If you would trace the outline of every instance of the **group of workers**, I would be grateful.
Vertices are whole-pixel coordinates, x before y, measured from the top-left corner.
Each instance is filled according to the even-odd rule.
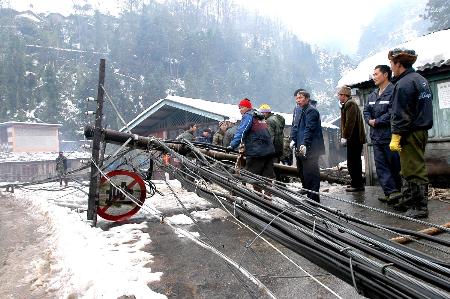
[[[347,148],[347,165],[352,184],[346,187],[346,192],[358,192],[366,190],[362,171],[361,153],[366,140],[364,120],[369,127],[377,175],[384,194],[379,200],[391,205],[398,211],[404,211],[406,216],[414,218],[423,218],[428,216],[428,179],[424,156],[425,148],[428,138],[428,131],[433,125],[432,93],[427,80],[415,71],[412,66],[417,59],[417,55],[414,50],[395,49],[388,52],[391,67],[379,64],[374,68],[373,80],[377,88],[370,94],[362,112],[357,103],[352,97],[351,88],[347,86],[339,87],[338,96],[341,112],[341,145]],[[273,163],[282,160],[285,141],[283,132],[285,124],[283,116],[272,113],[269,105],[263,103],[257,111],[249,99],[243,98],[238,105],[242,118],[239,124],[224,121],[219,123],[219,129],[209,141],[210,131],[204,130],[197,141],[209,142],[226,147],[228,151],[242,150],[246,158],[245,170],[270,178],[275,178]],[[320,181],[319,156],[325,153],[320,114],[309,92],[304,89],[297,89],[294,93],[296,104],[294,111],[291,132],[288,142],[289,146],[295,153],[298,175],[302,183],[302,192],[312,200],[320,202],[319,193]],[[193,141],[196,130],[195,124],[189,124],[189,128],[178,137]],[[255,191],[263,192],[258,187],[254,187]],[[270,194],[264,197],[270,200]]]
[[[414,70],[412,66],[418,58],[415,50],[395,49],[388,52],[388,57],[391,66],[383,65],[378,65],[374,68],[373,80],[377,88],[369,95],[363,111],[364,120],[370,128],[370,137],[373,148],[375,166],[378,180],[385,194],[379,200],[393,206],[396,211],[406,212],[405,216],[413,218],[423,218],[428,217],[428,187],[429,183],[425,161],[425,149],[428,139],[428,131],[433,125],[433,109],[432,102],[433,96],[428,81]],[[346,191],[359,191],[364,190],[364,185],[359,174],[361,161],[360,156],[362,145],[365,141],[365,134],[361,124],[362,120],[354,122],[353,134],[349,134],[346,130],[348,126],[342,125],[342,143],[347,145],[348,167],[352,180],[352,185]],[[351,118],[348,114],[351,109],[355,110],[349,114],[361,116],[357,107],[350,108],[346,100],[347,96],[339,94],[342,105],[341,125]]]

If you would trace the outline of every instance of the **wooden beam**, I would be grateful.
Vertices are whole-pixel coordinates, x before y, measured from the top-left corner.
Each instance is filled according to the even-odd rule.
[[[407,237],[401,236],[399,237],[391,238],[390,240],[397,243],[403,244],[413,241],[410,239],[417,239],[411,236],[409,238]],[[429,235],[434,235],[438,234],[442,232],[443,231],[438,228],[432,227],[433,228],[429,228],[418,231],[420,233],[426,234]],[[448,222],[444,224],[440,226],[442,226],[446,228],[450,228],[450,222]]]

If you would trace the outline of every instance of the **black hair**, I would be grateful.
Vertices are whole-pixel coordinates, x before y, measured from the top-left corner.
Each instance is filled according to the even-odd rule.
[[[196,126],[196,123],[191,122],[187,124],[186,125],[185,130],[189,130],[193,127]]]
[[[403,65],[404,68],[407,69],[412,68],[413,63],[412,65],[412,63],[401,62],[399,61],[400,64]]]
[[[309,93],[304,89],[297,89],[294,94],[294,96],[297,96],[298,94],[302,94],[305,98],[309,100],[310,98],[310,93]]]
[[[379,69],[381,73],[386,74],[387,72],[388,76],[387,79],[390,80],[392,76],[392,71],[390,67],[386,65],[378,65],[374,68],[377,69]]]
[[[299,92],[303,92],[307,90],[301,88],[296,90],[295,91],[293,96],[296,97],[297,96]]]

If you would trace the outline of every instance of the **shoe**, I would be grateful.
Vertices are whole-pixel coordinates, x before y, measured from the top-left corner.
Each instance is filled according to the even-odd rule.
[[[384,195],[386,196],[381,196],[377,198],[379,201],[384,202],[388,202],[389,200],[389,195]]]
[[[387,202],[389,205],[393,205],[398,203],[401,198],[402,200],[403,194],[400,192],[397,191],[392,193],[387,196]]]
[[[365,189],[365,187],[363,186],[359,187],[349,187],[345,189],[348,192],[357,192],[364,191]]]
[[[393,209],[396,211],[401,212],[405,212],[411,208],[411,205],[409,204],[404,204],[400,202],[398,203],[393,205]]]
[[[411,207],[413,208],[408,209],[404,215],[404,216],[416,219],[425,218],[427,218],[429,213],[427,208]]]

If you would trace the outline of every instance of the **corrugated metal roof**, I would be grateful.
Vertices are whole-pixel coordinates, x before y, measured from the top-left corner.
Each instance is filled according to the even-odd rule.
[[[214,120],[221,121],[225,119],[234,119],[238,120],[241,119],[241,115],[237,106],[237,104],[229,104],[210,101],[205,100],[174,96],[167,96],[167,97],[156,102],[127,124],[130,129],[132,129],[148,118],[153,114],[167,106],[180,109],[210,118]],[[285,118],[287,124],[292,124],[292,114],[274,112],[281,115]],[[119,131],[126,131],[125,126]]]
[[[388,55],[388,51],[395,48],[403,48],[415,50],[418,55],[417,61],[413,66],[418,70],[423,71],[450,65],[450,48],[448,45],[450,41],[450,29],[447,29],[422,36],[407,42],[379,52],[360,62],[358,66],[344,75],[338,82],[338,86],[347,85],[352,86],[371,81],[371,76],[376,65],[389,65]]]
[[[448,60],[442,60],[431,63],[426,63],[425,65],[418,67],[417,66],[417,70],[422,71],[429,70],[435,68],[439,68],[443,66],[450,66],[450,59],[446,59]]]
[[[227,119],[234,119],[239,120],[241,117],[237,104],[229,104],[197,99],[175,96],[167,96],[167,97],[156,102],[127,124],[130,130],[142,124],[144,121],[151,125],[151,116],[158,112],[160,117],[166,117],[175,109],[179,109],[210,118],[214,120],[221,121]],[[274,112],[284,117],[286,125],[291,125],[293,120],[293,114]],[[323,122],[321,127],[335,129],[338,128],[332,124]],[[122,127],[120,131],[126,131],[126,127]],[[158,122],[158,119],[154,119],[154,123]]]

